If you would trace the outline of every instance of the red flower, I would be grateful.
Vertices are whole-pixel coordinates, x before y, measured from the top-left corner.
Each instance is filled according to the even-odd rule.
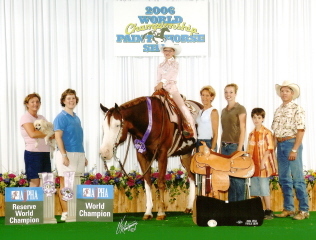
[[[172,175],[170,174],[166,174],[165,177],[166,180],[172,180]]]
[[[55,179],[55,183],[58,184],[60,184],[60,177],[56,177]]]
[[[96,179],[101,179],[102,178],[102,174],[98,173],[95,175]]]
[[[153,174],[152,172],[152,177],[157,178],[159,177],[159,172],[154,172]]]
[[[103,179],[104,182],[106,183],[111,180],[111,177],[109,176],[105,176]]]
[[[122,172],[116,172],[115,176],[116,174],[116,178],[117,176],[118,178],[122,177]]]
[[[27,181],[24,179],[20,179],[19,181],[19,185],[24,185]]]
[[[135,183],[134,179],[130,178],[128,178],[127,183],[128,186],[131,187],[135,185]]]
[[[86,185],[91,185],[91,181],[89,180],[87,180],[83,183]]]
[[[183,171],[179,170],[177,172],[178,175],[182,175],[183,173]]]
[[[0,177],[0,182],[4,180],[2,179],[4,178]]]
[[[16,175],[14,174],[8,174],[8,177],[12,179],[16,177]]]

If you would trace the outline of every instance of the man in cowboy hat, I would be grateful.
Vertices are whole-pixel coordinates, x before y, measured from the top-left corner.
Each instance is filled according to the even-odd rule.
[[[276,217],[293,217],[294,220],[302,220],[309,217],[309,211],[308,200],[303,172],[302,155],[302,141],[305,130],[305,110],[297,104],[292,101],[300,96],[300,89],[298,85],[290,82],[291,81],[285,81],[280,85],[276,84],[276,92],[281,98],[283,102],[275,111],[272,126],[277,143],[277,155],[279,171],[279,180],[282,188],[284,200],[284,210],[279,214],[275,214]],[[295,188],[297,198],[299,202],[299,211],[295,214],[294,209],[293,188]]]

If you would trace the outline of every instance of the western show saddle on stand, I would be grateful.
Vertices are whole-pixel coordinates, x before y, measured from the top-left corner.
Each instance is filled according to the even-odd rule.
[[[199,147],[199,152],[194,154],[192,158],[191,165],[191,171],[196,174],[197,186],[198,190],[197,195],[203,195],[219,199],[219,191],[223,192],[227,191],[230,185],[229,176],[241,178],[250,178],[254,173],[254,164],[252,159],[247,152],[241,151],[235,151],[232,155],[228,156],[213,152],[207,147],[205,142],[202,142],[203,145]],[[203,175],[205,178],[205,192],[202,188],[202,179]],[[249,199],[249,184],[246,192]]]

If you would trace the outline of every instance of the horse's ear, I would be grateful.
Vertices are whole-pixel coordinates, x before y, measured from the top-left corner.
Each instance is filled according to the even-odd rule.
[[[115,109],[118,111],[120,111],[120,107],[115,103]]]
[[[100,103],[100,107],[103,112],[106,113],[109,109],[104,106]]]

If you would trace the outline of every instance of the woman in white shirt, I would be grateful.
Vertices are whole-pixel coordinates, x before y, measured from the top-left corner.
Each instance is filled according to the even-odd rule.
[[[215,152],[217,151],[218,130],[219,124],[219,115],[218,110],[213,107],[212,103],[216,95],[215,90],[210,86],[204,86],[200,91],[201,100],[203,105],[203,109],[199,113],[196,121],[198,125],[197,129],[198,135],[197,144],[196,142],[197,149],[201,145],[201,141],[204,141],[211,150]]]

